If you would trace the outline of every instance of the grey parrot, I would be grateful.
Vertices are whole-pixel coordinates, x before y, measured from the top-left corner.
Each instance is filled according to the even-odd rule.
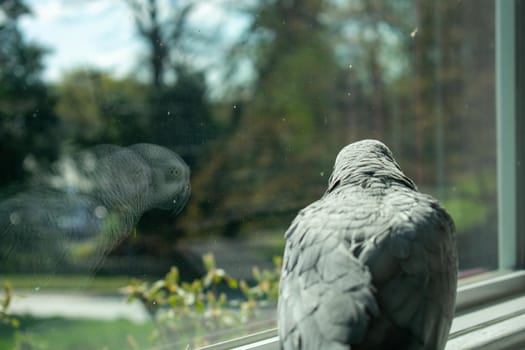
[[[454,223],[448,213],[431,196],[420,193],[413,181],[402,172],[389,149],[381,142],[374,140],[363,140],[344,147],[337,156],[327,190],[321,198],[300,211],[285,234],[286,241],[278,302],[278,327],[281,349],[326,350],[353,349],[444,349],[453,317],[457,282],[457,258]]]

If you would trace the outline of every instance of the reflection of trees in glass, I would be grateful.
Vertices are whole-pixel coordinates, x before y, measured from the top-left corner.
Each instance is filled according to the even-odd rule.
[[[2,170],[0,174],[0,185],[13,181],[20,181],[25,175],[24,167],[28,170],[34,170],[36,166],[35,161],[49,161],[55,158],[58,148],[58,121],[53,111],[55,100],[41,79],[41,74],[43,67],[42,60],[46,50],[36,44],[27,42],[24,38],[19,28],[18,22],[22,17],[31,14],[29,9],[21,0],[2,0],[0,4],[0,156]]]
[[[173,253],[168,247],[184,233],[191,235],[221,234],[237,237],[263,228],[281,233],[298,209],[323,192],[334,156],[343,145],[360,138],[377,137],[392,147],[404,169],[427,191],[450,204],[452,215],[461,219],[460,244],[463,258],[470,255],[471,237],[483,235],[490,244],[477,250],[481,257],[470,256],[463,264],[490,263],[489,251],[495,244],[496,217],[495,180],[493,10],[491,1],[463,2],[444,0],[431,2],[397,1],[366,1],[290,0],[210,3],[195,1],[126,0],[136,21],[137,36],[146,44],[138,75],[120,79],[98,70],[70,71],[56,84],[57,110],[69,147],[102,143],[128,144],[149,141],[173,148],[190,164],[193,172],[193,195],[187,210],[177,223],[150,212],[140,225],[136,251]],[[31,152],[37,160],[53,155],[51,146],[57,145],[49,88],[39,81],[42,50],[22,42],[16,23],[22,8],[2,24],[1,35],[12,40],[1,40],[0,67],[4,84],[0,84],[1,161],[13,171],[1,174],[3,182],[20,176],[23,162]],[[203,24],[202,7],[212,6],[218,15]],[[22,67],[22,75],[14,74],[13,64]],[[4,7],[20,1],[2,1]],[[37,107],[39,119],[30,118]],[[32,55],[20,53],[33,47]],[[7,44],[15,41],[25,45]]]
[[[222,222],[226,234],[251,230],[251,223],[275,224],[275,215],[284,214],[278,226],[315,192],[319,192],[326,179],[321,176],[339,147],[353,140],[368,137],[379,137],[389,143],[400,156],[400,161],[423,187],[452,203],[453,215],[464,218],[460,240],[464,258],[470,255],[471,237],[483,235],[490,244],[478,250],[477,264],[493,265],[496,222],[495,187],[485,185],[495,181],[494,97],[492,2],[484,1],[476,4],[445,1],[431,3],[364,1],[339,2],[317,1],[260,1],[251,8],[241,8],[252,17],[252,25],[233,52],[239,64],[250,61],[255,73],[249,89],[230,97],[229,111],[236,126],[203,170],[196,175],[195,199],[188,215],[195,215],[206,229]],[[460,190],[467,183],[473,183],[478,192]],[[473,5],[480,10],[480,16],[470,20]],[[464,259],[465,266],[475,261]]]
[[[213,137],[216,130],[205,97],[206,88],[204,78],[196,64],[192,64],[191,58],[186,49],[188,40],[198,35],[198,31],[186,23],[197,3],[193,1],[179,1],[175,3],[170,3],[154,0],[126,0],[134,17],[138,36],[144,43],[147,49],[145,56],[148,80],[147,99],[147,108],[145,112],[150,120],[150,136],[154,138],[157,143],[169,146],[175,146],[179,152],[189,163],[193,167],[197,159],[204,156],[206,150],[205,143]]]
[[[77,144],[90,144],[104,142],[126,144],[132,140],[144,138],[149,135],[147,130],[149,123],[146,115],[144,95],[147,91],[147,85],[131,78],[116,79],[107,73],[94,69],[80,69],[65,73],[55,88],[59,97],[56,109],[57,113],[63,121],[69,140]]]

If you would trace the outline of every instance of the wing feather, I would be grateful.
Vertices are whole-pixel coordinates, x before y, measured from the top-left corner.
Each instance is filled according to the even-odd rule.
[[[378,335],[377,329],[381,329],[384,334],[404,334],[405,339],[398,339],[399,345],[404,348],[427,349],[440,349],[444,348],[450,327],[455,299],[457,262],[455,247],[455,228],[449,216],[431,197],[414,192],[408,192],[385,197],[385,215],[391,222],[387,232],[377,241],[377,245],[363,252],[360,258],[371,270],[374,284],[378,291],[376,295],[381,312],[381,317],[387,319],[391,326],[384,328],[385,321],[374,320],[371,324],[369,332],[377,339]],[[385,260],[390,262],[390,269],[384,270]],[[377,342],[367,337],[364,344]]]
[[[342,236],[342,227],[327,224],[328,220],[318,220],[312,218],[307,222],[293,223],[286,234],[287,240],[284,258],[279,303],[279,331],[282,341],[282,346],[287,349],[349,349],[348,344],[359,341],[363,338],[368,327],[368,319],[377,312],[377,306],[373,296],[372,277],[367,269],[353,254],[349,244]],[[325,215],[342,215],[322,211],[323,206],[315,204],[302,211],[321,217]]]

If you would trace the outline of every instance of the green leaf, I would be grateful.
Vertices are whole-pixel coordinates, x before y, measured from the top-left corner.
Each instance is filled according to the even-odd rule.
[[[168,304],[174,308],[176,308],[178,306],[180,299],[181,298],[175,295],[170,295],[170,297],[168,299]]]
[[[18,328],[20,327],[20,323],[18,319],[14,318],[11,318],[10,321],[11,326],[14,328]]]
[[[236,280],[233,278],[228,278],[227,281],[228,286],[232,289],[236,289],[238,288],[238,284],[237,280]]]
[[[4,283],[4,298],[2,302],[2,307],[4,310],[7,309],[11,301],[12,289],[11,285],[8,283]]]
[[[203,300],[197,300],[195,303],[195,307],[198,312],[203,313],[205,310],[205,306],[203,302],[201,301]]]
[[[252,269],[252,274],[254,278],[258,281],[260,281],[261,277],[261,273],[258,267],[254,266]]]
[[[280,271],[282,264],[282,257],[280,256],[274,256],[273,258],[273,262],[276,268],[276,269]]]
[[[215,260],[213,254],[209,253],[204,255],[203,256],[203,263],[205,267],[208,271],[214,268],[215,268]]]
[[[179,271],[177,267],[173,266],[170,270],[166,275],[165,280],[168,285],[173,285],[178,283],[179,279]]]

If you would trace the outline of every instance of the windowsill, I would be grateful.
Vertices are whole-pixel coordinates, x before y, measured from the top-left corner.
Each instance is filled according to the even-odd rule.
[[[456,316],[454,320],[446,350],[485,349],[511,349],[525,347],[525,271],[506,273],[489,279],[476,282],[461,284],[458,290]],[[279,342],[276,329],[271,329],[266,331],[201,348],[199,350],[221,350],[225,349],[244,350],[279,350]]]
[[[475,311],[465,313],[455,317],[447,345],[445,350],[484,349],[513,349],[518,347],[518,345],[525,345],[525,293],[520,296],[516,297],[481,308]]]

